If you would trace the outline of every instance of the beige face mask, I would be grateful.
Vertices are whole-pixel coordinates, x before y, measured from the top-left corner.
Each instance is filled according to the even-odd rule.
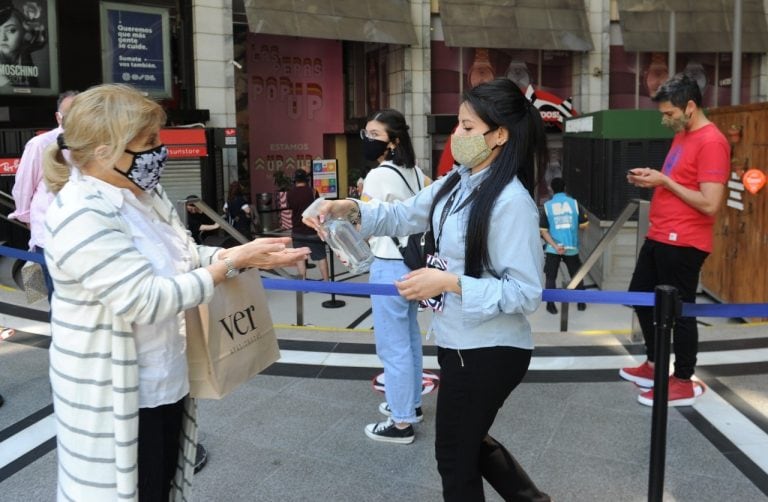
[[[459,136],[455,134],[451,137],[451,152],[455,161],[464,166],[472,168],[480,164],[488,158],[494,150],[488,146],[485,140],[485,135],[496,130],[492,129],[482,134],[467,136]]]

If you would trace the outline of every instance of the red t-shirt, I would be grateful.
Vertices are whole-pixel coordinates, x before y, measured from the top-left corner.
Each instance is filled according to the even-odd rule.
[[[692,190],[699,190],[699,184],[705,182],[726,183],[730,172],[730,147],[725,137],[713,123],[694,131],[680,133],[675,136],[665,160],[662,172],[681,185]],[[649,215],[650,225],[648,238],[660,242],[677,246],[693,247],[706,252],[712,251],[714,216],[707,216],[689,205],[665,188],[656,187],[651,202]]]

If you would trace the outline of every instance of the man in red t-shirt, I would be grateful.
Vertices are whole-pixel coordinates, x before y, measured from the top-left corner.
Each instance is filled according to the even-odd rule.
[[[730,169],[730,147],[722,133],[707,119],[701,106],[702,98],[697,82],[685,74],[675,76],[662,85],[653,98],[662,114],[662,123],[676,132],[661,172],[650,168],[632,168],[627,177],[629,183],[639,187],[654,188],[649,215],[650,225],[646,240],[641,249],[630,285],[629,291],[653,291],[658,284],[676,286],[683,302],[694,303],[700,271],[704,261],[712,249],[713,229],[716,214],[721,205]],[[677,320],[674,332],[675,370],[669,381],[669,406],[689,406],[703,391],[703,386],[691,380],[697,360],[698,332],[695,317],[682,317]],[[653,386],[655,357],[653,311],[651,307],[635,307],[645,341],[647,361],[640,366],[620,369],[620,376],[646,388]],[[653,392],[653,388],[637,397],[641,404],[653,406]]]

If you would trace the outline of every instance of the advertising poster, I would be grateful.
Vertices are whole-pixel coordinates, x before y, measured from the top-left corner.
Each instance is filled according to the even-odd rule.
[[[337,159],[323,159],[312,161],[312,175],[313,187],[321,197],[330,198],[338,198],[338,184]]]
[[[154,97],[171,97],[171,90],[169,32],[168,9],[130,5],[118,3],[101,2],[102,63],[104,82],[130,84]]]
[[[0,95],[45,95],[58,94],[59,89],[56,45],[50,42],[57,40],[54,0],[0,0]]]
[[[299,166],[308,171],[313,168],[313,159],[323,159],[323,135],[343,133],[343,95],[342,45],[340,41],[256,34],[248,34],[247,50],[249,145],[249,160],[251,191],[255,199],[257,193],[275,192],[274,173],[281,171],[290,178]]]
[[[572,91],[571,82],[572,55],[566,51],[546,51],[478,48],[464,49],[448,47],[442,42],[434,41],[432,48],[432,112],[436,114],[457,115],[462,92],[495,78],[505,77],[516,83],[526,94],[540,111],[549,132],[560,132],[563,128],[565,119],[575,115],[570,96]]]

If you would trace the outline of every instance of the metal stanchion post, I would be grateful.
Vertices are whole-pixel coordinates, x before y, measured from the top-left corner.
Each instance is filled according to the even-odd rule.
[[[304,326],[303,305],[303,291],[296,291],[296,326]]]
[[[680,316],[682,307],[677,289],[671,286],[662,285],[655,288],[654,324],[655,356],[654,391],[649,474],[648,497],[648,502],[661,502],[663,494],[668,407],[668,374],[670,355],[670,342],[673,329],[676,319]]]
[[[345,306],[347,304],[341,300],[337,300],[334,293],[331,294],[331,299],[324,301],[321,305],[325,308],[340,308]],[[335,280],[334,269],[334,255],[332,251],[329,254],[329,264],[330,280],[333,281]]]

